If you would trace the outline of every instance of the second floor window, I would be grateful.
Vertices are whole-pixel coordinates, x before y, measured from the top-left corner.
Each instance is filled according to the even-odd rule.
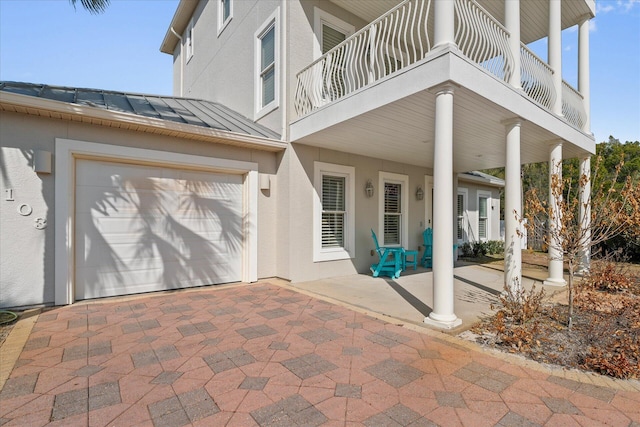
[[[193,57],[194,51],[194,24],[192,19],[189,23],[185,32],[184,44],[185,48],[185,62],[187,62]]]
[[[219,4],[218,11],[218,35],[220,34],[232,19],[232,0],[218,0]]]
[[[263,35],[260,40],[260,78],[262,86],[261,91],[262,95],[261,106],[264,107],[275,100],[275,25],[273,24]]]
[[[278,108],[279,100],[279,25],[278,21],[279,13],[279,7],[274,12],[255,33],[255,60],[254,89],[255,121]]]

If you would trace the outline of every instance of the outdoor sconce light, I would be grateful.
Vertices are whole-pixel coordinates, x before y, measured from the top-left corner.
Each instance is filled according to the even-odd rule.
[[[367,197],[369,198],[373,197],[374,193],[374,188],[372,183],[371,180],[368,180],[365,186],[365,192]]]
[[[417,190],[416,191],[416,200],[420,201],[423,200],[424,196],[424,192],[421,186],[418,186]]]

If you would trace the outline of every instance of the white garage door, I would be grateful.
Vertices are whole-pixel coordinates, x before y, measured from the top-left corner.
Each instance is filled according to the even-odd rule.
[[[83,299],[240,281],[242,276],[243,229],[242,176],[78,159],[76,166],[75,264],[76,299]]]

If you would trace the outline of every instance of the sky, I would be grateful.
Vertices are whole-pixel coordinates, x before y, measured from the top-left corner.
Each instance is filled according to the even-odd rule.
[[[0,80],[166,95],[172,95],[172,56],[158,51],[178,4],[179,0],[113,0],[104,14],[92,15],[79,5],[75,9],[68,0],[0,0]],[[592,131],[597,142],[607,141],[611,135],[623,142],[640,140],[640,0],[596,0],[596,18],[592,20],[590,38]],[[563,78],[577,88],[577,52],[578,44],[577,27],[563,31]],[[538,55],[546,59],[546,42],[539,42],[532,47]]]

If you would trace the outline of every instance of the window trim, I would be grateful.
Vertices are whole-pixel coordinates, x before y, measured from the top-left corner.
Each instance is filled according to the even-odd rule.
[[[381,246],[397,246],[408,247],[408,223],[409,199],[408,195],[409,191],[409,180],[408,175],[379,171],[378,190],[378,231],[377,236]],[[400,184],[401,186],[401,212],[400,216],[401,220],[400,240],[400,244],[387,244],[384,240],[384,185],[386,182]]]
[[[279,6],[259,28],[254,35],[255,65],[254,95],[255,111],[255,121],[261,118],[279,107],[280,77],[280,47],[279,18]],[[261,57],[262,38],[271,30],[272,27],[274,31],[274,100],[263,106],[262,103],[262,80]]]
[[[456,232],[455,236],[459,244],[463,244],[469,240],[469,225],[470,223],[468,219],[468,192],[469,194],[468,188],[458,187],[456,195]],[[458,229],[457,222],[458,218],[457,211],[458,209],[457,202],[459,194],[463,196],[462,224],[461,226],[462,230],[462,239],[458,239]],[[465,217],[467,221],[465,226]],[[466,235],[466,241],[465,238],[465,233]]]
[[[313,219],[313,262],[320,262],[355,258],[355,167],[327,163],[315,161],[314,166]],[[345,211],[344,247],[338,248],[322,248],[322,203],[321,199],[322,191],[322,177],[326,175],[345,177]]]
[[[313,48],[314,60],[322,56],[322,44],[323,34],[322,25],[325,24],[344,34],[346,39],[355,33],[355,28],[354,26],[315,6],[314,9],[314,46]]]
[[[184,38],[185,65],[189,62],[194,55],[195,45],[195,31],[194,20],[195,19],[191,18],[185,30]]]
[[[234,5],[233,0],[218,0],[218,25],[217,36],[219,37],[224,30],[229,24],[233,17]],[[224,1],[229,1],[229,15],[225,21],[224,17]]]
[[[491,240],[491,218],[492,198],[492,194],[490,191],[482,190],[478,190],[477,195],[477,216],[478,238],[479,241],[487,241]],[[487,198],[486,232],[486,237],[482,238],[480,236],[480,198]]]

